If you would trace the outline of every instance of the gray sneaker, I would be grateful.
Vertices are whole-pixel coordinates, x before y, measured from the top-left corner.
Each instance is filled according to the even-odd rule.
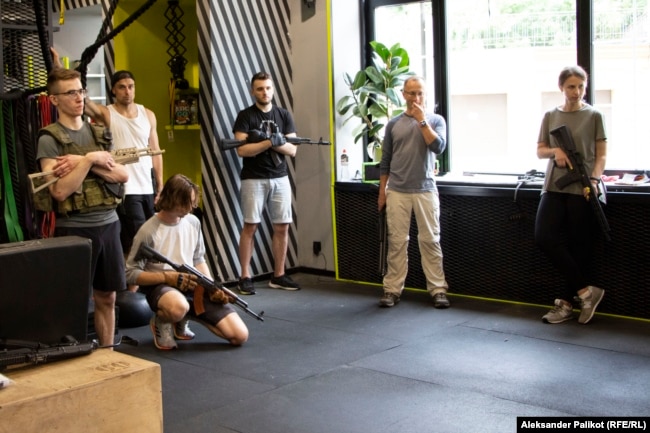
[[[180,321],[174,324],[174,335],[176,339],[181,340],[191,340],[195,337],[195,333],[189,328],[189,321],[186,317]]]
[[[543,322],[548,323],[554,324],[563,322],[572,319],[573,315],[572,311],[572,307],[565,304],[559,299],[556,299],[554,308],[553,308],[546,314],[542,318]]]
[[[581,324],[587,324],[592,318],[595,312],[597,307],[602,299],[604,295],[605,291],[595,286],[588,286],[589,293],[586,298],[579,297],[581,304],[581,312],[577,321]]]
[[[450,307],[450,303],[447,297],[445,292],[437,292],[433,297],[434,307],[438,309],[443,309],[448,308]]]
[[[379,302],[380,307],[392,307],[401,301],[399,296],[385,291],[382,297]]]
[[[177,344],[174,339],[174,332],[172,323],[161,322],[155,314],[150,321],[150,326],[153,334],[155,346],[159,349],[164,350],[171,350],[177,348]]]

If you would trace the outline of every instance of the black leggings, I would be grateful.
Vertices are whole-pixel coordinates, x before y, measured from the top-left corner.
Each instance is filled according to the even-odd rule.
[[[583,196],[571,194],[552,192],[542,194],[537,212],[535,224],[535,242],[552,264],[565,278],[567,284],[560,298],[570,303],[578,291],[588,285],[592,255],[593,241],[595,234],[595,219],[590,206]]]
[[[131,248],[133,241],[135,235],[144,222],[154,215],[154,195],[125,195],[123,202],[118,208],[118,213],[122,227],[120,237],[124,254],[128,254]]]

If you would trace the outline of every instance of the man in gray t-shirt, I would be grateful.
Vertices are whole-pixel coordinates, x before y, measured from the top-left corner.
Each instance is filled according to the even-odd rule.
[[[96,138],[89,124],[82,119],[86,91],[82,87],[79,72],[56,67],[49,75],[47,84],[50,101],[57,108],[58,118],[56,124],[48,125],[40,131],[37,156],[42,171],[51,173],[45,180],[57,180],[48,187],[58,211],[54,236],[80,236],[92,240],[91,276],[94,304],[94,323],[100,345],[109,346],[113,344],[115,325],[115,307],[116,291],[126,289],[125,268],[119,235],[120,225],[115,209],[119,199],[104,189],[105,184],[119,184],[128,181],[128,175],[124,166],[115,162],[112,155]],[[62,272],[75,271],[71,269]]]
[[[419,77],[410,77],[404,82],[403,95],[408,106],[405,112],[390,120],[386,126],[380,166],[380,181],[378,207],[380,212],[386,207],[388,231],[387,271],[383,281],[384,294],[379,302],[381,307],[391,307],[399,302],[408,270],[408,239],[412,212],[414,212],[418,228],[418,241],[428,292],[432,295],[435,308],[448,308],[450,304],[446,294],[448,288],[442,264],[443,255],[440,243],[439,198],[434,177],[436,156],[446,149],[446,122],[442,116],[426,112],[425,103],[426,97],[424,80]]]

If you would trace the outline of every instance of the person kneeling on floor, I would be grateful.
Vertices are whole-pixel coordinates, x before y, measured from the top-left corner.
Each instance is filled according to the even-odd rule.
[[[146,258],[139,252],[142,244],[148,246],[174,262],[190,264],[209,279],[211,274],[205,259],[206,252],[199,219],[190,212],[197,207],[198,186],[183,174],[175,174],[167,180],[156,204],[157,213],[143,224],[134,237],[133,245],[126,263],[127,283],[139,286],[139,290],[145,294],[150,307],[155,313],[150,322],[155,345],[158,349],[169,350],[177,348],[176,340],[192,340],[195,336],[188,324],[189,318],[207,327],[211,332],[238,347],[247,341],[249,333],[245,324],[229,302],[228,296],[218,289],[210,299],[205,289],[196,284],[196,275],[176,272],[170,265]]]

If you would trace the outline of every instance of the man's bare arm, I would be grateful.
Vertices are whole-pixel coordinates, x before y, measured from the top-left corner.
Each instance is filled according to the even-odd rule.
[[[156,200],[164,185],[163,178],[163,159],[162,154],[152,156],[152,160],[154,175],[156,183],[156,191],[153,192]],[[149,109],[144,108],[150,123],[151,127],[148,144],[150,149],[154,151],[159,151],[160,149],[159,141],[157,131],[157,120],[155,114]]]

